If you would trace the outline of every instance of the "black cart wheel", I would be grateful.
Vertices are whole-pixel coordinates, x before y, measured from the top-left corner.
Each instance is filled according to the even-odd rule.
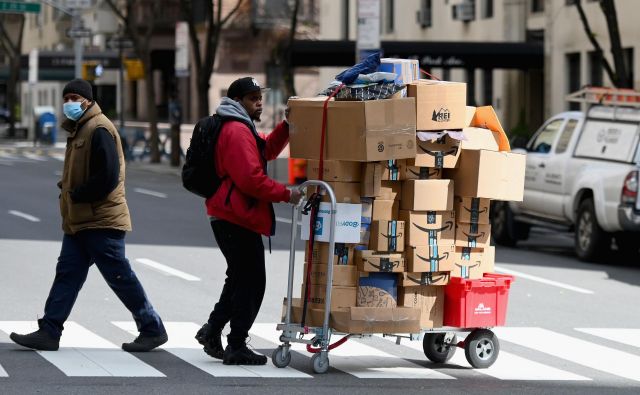
[[[491,331],[486,329],[476,329],[469,334],[465,340],[465,355],[467,360],[471,366],[478,369],[482,369],[490,367],[497,359],[500,347],[497,336]]]
[[[455,353],[456,350],[457,338],[455,334],[450,343],[446,344],[444,343],[446,333],[425,333],[423,340],[423,349],[426,357],[431,361],[435,363],[444,363],[451,359]]]
[[[322,374],[326,373],[329,369],[329,360],[327,352],[319,352],[314,354],[311,360],[313,367],[314,372],[318,374]]]
[[[290,364],[291,360],[291,354],[290,350],[286,350],[286,354],[283,346],[281,344],[272,354],[272,362],[276,367],[281,368],[285,368]]]

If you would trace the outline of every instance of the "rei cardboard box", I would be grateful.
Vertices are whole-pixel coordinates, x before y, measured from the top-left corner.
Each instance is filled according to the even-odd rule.
[[[403,273],[399,274],[399,281],[398,286],[405,287],[428,285],[436,286],[445,285],[449,283],[450,276],[450,272],[419,272],[415,273]]]
[[[356,250],[356,260],[359,272],[401,272],[405,271],[405,260],[402,253],[380,253],[370,250]]]
[[[361,184],[353,182],[338,182],[328,181],[327,183],[332,189],[336,198],[336,203],[343,203],[356,204],[360,203]],[[327,192],[322,189],[322,202],[331,202]],[[307,188],[307,199],[314,192],[314,188]]]
[[[459,277],[469,279],[477,279],[482,278],[484,273],[490,273],[494,272],[495,258],[495,247],[491,246],[487,246],[484,250],[480,249],[462,248],[456,248],[456,251],[454,255],[454,266],[451,272],[451,277]]]
[[[405,239],[405,244],[412,246],[427,246],[437,244],[446,244],[453,245],[455,240],[455,215],[453,211],[415,211],[401,210],[399,218],[405,222],[405,228],[406,232]]]
[[[407,86],[408,97],[415,97],[416,113],[416,130],[422,130],[461,129],[466,126],[466,84],[455,82],[427,80],[417,80]]]
[[[400,252],[404,251],[405,237],[405,222],[393,220],[389,221],[385,220],[377,220],[372,222],[370,229],[369,249],[376,251]]]
[[[362,177],[361,168],[361,162],[340,161],[326,160],[323,163],[323,181],[360,182]],[[307,163],[307,174],[309,179],[320,179],[319,174],[319,160],[309,160]]]
[[[403,180],[414,179],[428,180],[433,179],[442,179],[442,169],[425,167],[405,166],[402,176],[401,176]]]
[[[461,156],[458,167],[449,171],[455,185],[455,195],[465,197],[475,197],[508,201],[522,201],[523,197],[526,160],[526,155],[506,152],[499,152],[484,150],[466,150]]]
[[[420,332],[420,325],[421,309],[408,307],[385,308],[373,307],[351,307],[332,310],[330,317],[330,326],[336,331],[344,333],[356,333],[360,334],[371,333],[384,333],[388,334],[399,333],[415,333]]]
[[[416,126],[415,99],[411,98],[394,99],[359,101],[336,101],[332,100],[328,103],[325,154],[326,159],[364,162],[410,158],[416,155],[415,138]],[[308,98],[304,99],[290,99],[288,103],[290,110],[289,118],[290,132],[290,156],[296,158],[319,159],[322,130],[323,105],[326,98]]]
[[[488,224],[490,223],[490,218],[489,214],[490,206],[490,199],[467,197],[463,197],[455,196],[454,201],[456,220],[459,223],[465,223]]]
[[[305,262],[311,262],[315,264],[327,264],[329,256],[329,243],[325,242],[315,242],[311,254],[309,251],[308,242],[305,242]],[[333,265],[354,265],[354,244],[342,243],[335,243],[333,258]]]
[[[454,269],[454,265],[456,253],[456,249],[454,245],[434,245],[430,246],[408,247],[405,254],[407,263],[407,272],[414,272],[418,273],[427,272],[446,272]]]
[[[420,326],[422,329],[433,328],[438,328],[443,326],[444,305],[444,287],[440,286],[415,286],[413,287],[405,287],[399,288],[398,305],[420,309],[421,313],[420,318]]]
[[[447,179],[441,180],[409,180],[403,181],[401,208],[404,210],[427,211],[448,211],[453,210],[454,186],[454,181]]]
[[[378,220],[385,220],[389,221],[398,219],[399,207],[399,200],[389,200],[366,198],[361,199],[362,207],[362,222],[363,224]]]
[[[456,224],[456,240],[455,245],[459,247],[478,248],[484,248],[490,245],[491,225],[487,224],[481,224],[473,223],[469,224],[461,223]]]
[[[456,167],[460,154],[460,141],[453,138],[446,134],[443,136],[433,140],[422,141],[416,137],[417,147],[417,152],[415,158],[407,160],[407,164],[411,166],[439,168],[452,168]]]
[[[358,273],[355,265],[333,265],[333,272],[332,285],[337,286],[354,287],[358,285]],[[326,285],[327,281],[327,272],[328,266],[325,264],[317,264],[312,264],[310,276],[310,283],[313,285]],[[306,276],[309,264],[305,263],[304,268],[304,276]]]

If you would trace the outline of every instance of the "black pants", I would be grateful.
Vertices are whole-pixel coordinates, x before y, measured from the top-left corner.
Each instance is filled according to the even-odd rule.
[[[230,323],[231,332],[227,338],[230,345],[234,348],[241,347],[244,343],[259,311],[264,296],[266,279],[265,267],[264,248],[261,235],[242,227],[223,220],[216,220],[211,222],[212,229],[217,243],[226,259],[227,264],[226,277],[220,298],[210,315],[208,322],[213,331],[221,331],[227,323]]]

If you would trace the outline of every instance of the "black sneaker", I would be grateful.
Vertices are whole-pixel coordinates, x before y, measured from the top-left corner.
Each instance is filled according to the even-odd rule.
[[[161,335],[157,336],[149,336],[139,335],[133,342],[127,343],[122,343],[122,350],[129,352],[148,352],[161,345],[168,341],[168,336],[166,332]]]
[[[12,332],[10,335],[10,339],[16,343],[22,346],[36,350],[47,351],[57,351],[59,348],[59,338],[58,340],[42,329],[40,329],[32,333],[23,335]]]
[[[228,365],[265,365],[267,361],[266,356],[257,354],[253,352],[244,345],[242,347],[237,349],[233,349],[228,345],[224,351],[223,360],[223,364]]]
[[[210,327],[208,323],[205,323],[202,327],[197,333],[195,337],[200,344],[204,346],[203,349],[206,354],[214,358],[222,360],[223,359],[224,349],[222,345],[221,339],[222,331],[215,331],[210,334]]]

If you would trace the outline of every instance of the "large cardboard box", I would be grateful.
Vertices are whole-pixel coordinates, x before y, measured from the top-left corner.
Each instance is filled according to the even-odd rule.
[[[448,211],[453,210],[454,186],[454,181],[446,179],[440,180],[409,180],[403,181],[402,198],[400,206],[403,210],[426,211]]]
[[[495,151],[499,151],[498,133],[485,128],[467,127],[462,130],[467,140],[462,140],[459,147],[463,150],[476,150],[483,149]]]
[[[398,221],[376,220],[371,223],[369,243],[369,249],[376,251],[399,252],[404,251],[405,237],[405,221]]]
[[[398,219],[399,208],[400,202],[397,200],[389,200],[366,198],[361,199],[362,207],[362,223],[370,223],[376,220],[385,220],[389,221]]]
[[[490,224],[490,200],[484,198],[462,197],[456,196],[454,199],[454,206],[456,217],[456,221],[459,223],[465,223]]]
[[[469,279],[477,279],[482,278],[484,273],[490,273],[494,271],[495,253],[495,247],[491,246],[487,246],[484,250],[480,249],[464,248],[456,248],[456,252],[454,255],[454,267],[451,271],[451,276]]]
[[[489,246],[491,233],[491,224],[472,224],[458,223],[456,226],[456,240],[455,245],[459,247],[482,248]]]
[[[422,130],[461,129],[466,126],[466,84],[455,82],[427,80],[417,80],[407,86],[408,97],[415,97],[416,113],[416,130]]]
[[[397,305],[397,293],[398,275],[394,273],[365,273],[360,274],[358,285],[357,301],[356,302],[358,307],[380,307],[395,308]]]
[[[460,158],[458,168],[449,170],[449,175],[455,184],[455,195],[465,197],[476,197],[509,201],[523,201],[524,179],[526,163],[526,156],[521,154],[483,150],[470,150],[463,152]]]
[[[380,253],[370,250],[356,250],[356,263],[360,272],[401,272],[405,271],[405,260],[402,253]]]
[[[361,334],[378,333],[390,334],[399,333],[418,333],[420,330],[420,325],[421,309],[408,307],[387,308],[367,307],[353,307],[331,310],[330,323],[331,326],[336,332]]]
[[[354,287],[358,285],[358,273],[355,265],[333,265],[333,272],[332,285],[337,286]],[[325,264],[314,263],[312,267],[310,275],[310,284],[315,285],[326,285],[328,272],[328,266]],[[303,278],[306,278],[306,274],[308,269],[308,265],[306,262],[304,266]]]
[[[310,254],[308,242],[305,242],[305,262],[311,262],[315,264],[327,264],[329,256],[329,243],[325,242],[314,242],[313,249]],[[333,265],[354,265],[354,244],[340,243],[335,243],[333,258]]]
[[[334,234],[335,242],[340,243],[359,243],[361,238],[362,204],[337,203],[336,208]],[[317,213],[317,217],[313,227],[314,239],[316,241],[330,242],[331,229],[331,204],[327,202],[321,202]],[[309,240],[311,228],[311,210],[306,214],[302,212],[301,219],[301,236],[302,240]]]
[[[414,287],[407,287],[399,288],[399,299],[398,304],[406,307],[419,308],[421,312],[420,325],[421,329],[438,328],[443,326],[444,306],[444,287],[440,286],[416,286]]]
[[[342,307],[348,307],[355,306],[356,304],[357,287],[334,286],[331,289],[331,310]],[[310,284],[310,304],[312,308],[320,309],[324,309],[326,293],[326,285],[316,285]],[[306,283],[301,284],[301,297],[304,301]]]
[[[412,158],[416,155],[415,138],[416,125],[415,108],[415,100],[411,98],[362,101],[329,101],[327,112],[327,126],[325,138],[325,159],[367,162],[394,159]],[[290,156],[296,158],[319,159],[324,98],[309,98],[305,99],[290,99],[288,103],[290,107],[289,121],[290,129]]]
[[[416,211],[400,210],[399,219],[405,222],[405,244],[412,246],[425,246],[437,244],[448,244],[453,245],[455,242],[455,215],[453,211]]]
[[[509,141],[499,120],[499,119],[492,106],[485,106],[481,107],[467,107],[467,120],[469,127],[475,127],[487,129],[493,131],[497,141],[499,150],[508,152],[510,149]]]
[[[441,179],[443,170],[442,169],[425,167],[409,166],[408,165],[404,167],[401,177],[401,179],[405,180],[412,179],[422,179],[426,180],[433,179]]]
[[[361,162],[325,160],[323,163],[323,180],[326,181],[353,182],[360,182],[362,177]],[[309,160],[307,163],[307,175],[308,179],[320,179],[319,174],[319,160]]]
[[[354,182],[341,182],[327,181],[327,183],[332,189],[335,195],[337,203],[341,203],[356,204],[360,203],[361,184]],[[322,202],[330,202],[329,194],[323,190]],[[314,188],[307,188],[307,199],[314,192]]]
[[[416,137],[417,151],[415,158],[406,160],[409,166],[440,168],[452,168],[456,167],[461,152],[460,147],[461,142],[445,134],[443,137],[434,140],[422,141]]]
[[[399,279],[398,287],[406,287],[426,285],[438,286],[443,285],[448,285],[450,277],[450,272],[443,271],[445,272],[408,272],[402,273],[398,275]]]
[[[431,246],[408,247],[405,256],[407,267],[407,272],[414,272],[418,273],[427,272],[444,272],[453,270],[455,261],[456,249],[454,245],[433,245]]]
[[[291,323],[301,323],[302,319],[303,304],[303,300],[300,298],[292,298],[291,315]],[[322,326],[324,318],[322,314],[314,313],[314,310],[308,304],[307,309],[307,313],[305,317],[305,325],[309,326],[314,327]],[[284,324],[286,319],[287,303],[287,298],[285,297],[283,301],[281,319]]]

